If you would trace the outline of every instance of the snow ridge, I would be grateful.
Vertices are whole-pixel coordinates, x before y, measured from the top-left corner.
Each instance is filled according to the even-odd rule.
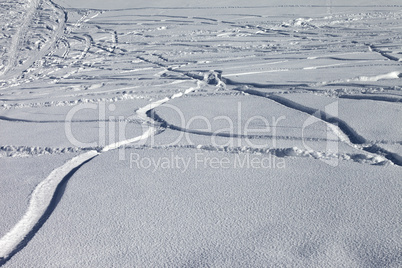
[[[18,223],[5,235],[0,240],[0,267],[4,264],[15,254],[27,245],[28,243],[45,222],[57,205],[57,197],[62,195],[59,190],[62,183],[66,181],[84,164],[100,154],[108,151],[113,150],[125,145],[146,139],[155,134],[156,129],[152,124],[143,134],[137,137],[114,143],[104,147],[100,152],[96,150],[92,150],[77,156],[73,158],[63,165],[53,170],[47,178],[37,185],[32,194],[27,211]],[[197,87],[188,88],[185,92],[176,93],[171,98],[167,97],[149,104],[135,111],[139,117],[153,124],[157,123],[153,119],[147,117],[147,112],[163,104],[172,99],[180,97],[193,91],[201,87],[202,83],[197,80]]]
[[[49,176],[38,185],[32,193],[28,208],[25,214],[17,224],[4,236],[0,240],[0,265],[4,264],[13,255],[27,244],[29,240],[44,222],[49,215],[51,210],[53,210],[51,204],[54,203],[59,185],[66,179],[73,174],[75,169],[76,169],[99,154],[97,151],[93,150],[73,158],[62,166],[52,171]]]
[[[381,165],[383,166],[393,164],[384,157],[373,154],[345,153],[337,153],[322,151],[307,150],[296,147],[276,148],[259,148],[243,146],[243,147],[218,146],[208,145],[200,145],[179,145],[157,146],[149,146],[145,145],[139,146],[128,146],[125,148],[140,149],[164,149],[162,150],[171,149],[194,149],[204,151],[223,152],[233,154],[246,154],[265,155],[269,155],[281,158],[285,158],[289,157],[296,158],[296,157],[303,158],[326,159],[324,160],[333,159],[337,159],[347,161],[354,161],[362,164],[377,165]]]
[[[275,95],[268,96],[268,98],[274,101],[291,108],[307,113],[320,119],[332,125],[337,126],[340,130],[340,132],[345,134],[349,139],[352,144],[363,144],[367,140],[360,135],[351,127],[344,121],[337,117],[334,117],[329,115],[323,111],[314,109],[294,102],[279,96]],[[345,141],[345,137],[340,137],[341,140]]]
[[[245,90],[241,89],[234,89],[253,95],[270,99],[289,108],[297,110],[311,115],[321,120],[326,123],[339,138],[342,141],[348,144],[353,147],[361,150],[367,152],[378,155],[379,157],[383,157],[390,161],[395,165],[402,166],[401,156],[395,153],[389,151],[376,145],[372,145],[367,143],[368,141],[354,130],[354,129],[341,119],[327,114],[326,112],[302,105],[277,95],[269,95],[265,93],[255,90],[250,89]]]
[[[8,145],[4,146],[0,146],[0,157],[23,157],[38,156],[52,154],[57,154],[74,153],[93,150],[97,150],[97,148],[90,148],[68,147],[60,148],[54,147],[50,147],[28,146],[19,146]]]
[[[194,130],[175,125],[168,122],[160,116],[153,109],[148,111],[147,115],[155,121],[159,122],[162,127],[181,132],[184,132],[198,135],[209,136],[213,136],[229,138],[243,138],[254,139],[271,138],[284,139],[282,140],[293,139],[298,139],[294,137],[271,135],[246,135],[238,133],[233,133],[217,132],[215,133],[207,131],[198,130]],[[328,141],[328,139],[318,138],[307,138],[307,137],[303,139],[309,141]],[[337,140],[332,140],[335,141]]]

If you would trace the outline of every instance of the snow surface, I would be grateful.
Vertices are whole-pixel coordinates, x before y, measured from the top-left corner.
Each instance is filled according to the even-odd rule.
[[[377,1],[311,0],[261,1],[220,0],[192,1],[177,0],[149,1],[5,0],[0,3],[0,190],[0,266],[9,267],[182,267],[402,267],[401,204],[402,147],[401,33],[402,5],[396,0]]]
[[[238,157],[242,160],[247,154],[230,154],[192,149],[129,149],[128,153],[139,154],[142,158],[149,157],[170,159],[172,155],[192,159],[188,169],[184,172],[166,167],[157,169],[153,172],[119,160],[117,151],[101,155],[79,169],[69,183],[67,189],[56,210],[24,250],[9,261],[9,267],[28,266],[41,266],[45,259],[48,266],[71,267],[91,266],[146,267],[152,266],[187,267],[335,267],[397,267],[400,262],[400,243],[398,210],[401,205],[394,201],[399,198],[401,184],[399,167],[381,168],[365,165],[363,170],[360,164],[345,161],[335,168],[314,159],[285,159],[285,169],[279,165],[272,169],[254,168],[250,170],[242,168],[217,169],[205,168],[202,161],[196,169],[195,157],[202,159],[227,157],[233,165]],[[268,155],[251,155],[252,158],[262,159]]]

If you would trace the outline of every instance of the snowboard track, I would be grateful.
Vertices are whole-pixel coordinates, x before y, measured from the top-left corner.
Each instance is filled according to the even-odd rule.
[[[71,177],[84,165],[97,156],[95,156],[88,160],[87,160],[71,170],[62,180],[57,187],[54,193],[50,203],[46,210],[35,225],[31,230],[25,237],[11,252],[7,257],[0,257],[0,267],[7,263],[13,256],[25,248],[25,247],[33,238],[47,220],[51,215],[56,208],[62,197],[65,191],[68,182]]]
[[[345,135],[349,138],[350,143],[363,151],[379,155],[384,157],[390,161],[395,165],[402,166],[402,157],[395,153],[389,151],[376,145],[372,144],[367,144],[368,141],[362,136],[359,134],[343,120],[335,116],[331,116],[324,111],[305,106],[287,99],[278,95],[264,93],[257,90],[252,90],[236,88],[235,90],[242,91],[255,96],[267,98],[271,100],[287,107],[310,115],[316,117],[316,118],[336,127]]]
[[[212,136],[212,135],[230,138],[270,138],[270,136],[247,136],[239,134],[213,133],[199,131],[186,129],[170,124],[157,115],[152,104],[152,102],[142,118],[142,119],[149,122],[150,127],[148,134],[144,132],[141,136],[128,140],[109,145],[108,150],[102,150],[102,148],[91,148],[87,150],[97,151],[97,154],[69,170],[68,174],[63,177],[53,193],[49,205],[34,226],[28,233],[7,256],[0,256],[0,266],[4,265],[16,254],[25,248],[31,240],[46,222],[56,208],[62,197],[66,189],[68,182],[81,167],[96,157],[100,154],[109,150],[113,150],[121,147],[130,148],[131,141],[136,141],[144,139],[149,135],[155,135],[159,133],[150,128],[156,123],[162,128],[168,129],[200,135]],[[366,144],[366,140],[344,121],[339,118],[330,116],[323,111],[315,109],[292,102],[273,93],[268,94],[249,89],[251,90],[238,90],[254,95],[267,98],[292,109],[312,115],[325,122],[335,126],[342,130],[342,133],[349,137],[351,143],[358,146],[360,149],[370,153],[381,155],[397,165],[402,166],[402,161],[399,156],[376,145]],[[113,53],[118,49],[118,35],[116,31],[111,32],[113,40],[113,44],[111,48],[106,48],[94,42],[91,35],[83,35],[83,38],[77,37],[79,41],[83,42],[85,46],[80,58],[71,64],[71,66],[81,62],[85,58],[90,56],[92,47],[101,49],[106,52]],[[186,79],[204,81],[209,83],[204,76],[198,76],[188,71],[182,71],[178,68],[148,59],[144,56],[139,56],[136,58],[147,63],[153,64],[165,70],[181,75],[182,80]],[[244,85],[249,85],[255,88],[276,89],[285,89],[294,88],[314,91],[310,84],[292,84],[270,85],[244,83]],[[273,148],[263,152],[271,153],[279,157],[294,156],[293,154],[288,154],[287,151],[294,154],[293,148]],[[70,44],[65,36],[68,32],[63,37],[61,31],[65,26],[59,28],[60,32],[49,46],[45,50],[49,48],[58,42],[66,42],[66,51],[63,55],[64,58],[68,56]],[[0,120],[16,122],[35,123],[64,123],[64,121],[39,121],[13,118],[0,116]],[[215,150],[227,152],[238,152],[244,149],[230,148],[217,148],[210,146],[189,146],[188,148],[207,150]],[[370,45],[370,48],[388,60],[398,61],[398,59],[378,49],[374,45]],[[65,22],[67,21],[67,13],[65,10],[79,11],[79,9],[65,9],[57,5],[52,0],[47,0],[57,8],[64,10]],[[162,55],[154,53],[149,55],[156,57],[165,63],[170,60]],[[228,85],[242,85],[227,78],[221,80]],[[375,97],[373,100],[394,102],[396,100],[389,98]],[[237,25],[233,22],[220,21],[220,23],[230,24],[234,27],[244,28],[245,26]],[[14,47],[14,54],[10,63],[15,63],[18,52],[16,47]],[[206,7],[201,9],[220,9],[227,8],[234,9],[237,7]],[[20,32],[12,44],[18,45],[21,41]],[[270,30],[263,28],[259,28],[252,25],[247,25],[247,28],[251,27],[268,32]],[[195,19],[209,20],[213,22],[218,21],[209,18],[191,17]],[[329,7],[324,5],[317,5],[313,6],[305,5],[300,5],[306,7]],[[359,159],[360,155],[350,155],[351,160]],[[166,101],[159,101],[158,106],[172,99],[168,97]],[[185,10],[189,8],[164,8],[165,10],[176,9],[181,9]],[[151,8],[134,8],[131,10],[146,10]],[[288,35],[288,33],[278,30],[278,34]],[[13,66],[7,66],[6,72],[11,71]],[[46,0],[32,0],[32,2],[39,3]],[[88,11],[104,11],[96,9],[88,9]],[[82,20],[87,16],[86,15],[76,25],[77,29]],[[280,8],[286,7],[286,5],[279,6],[269,6]],[[29,20],[23,23],[25,26],[29,25]],[[246,148],[244,152],[249,152],[250,148]],[[211,84],[215,84],[214,80],[210,80]],[[46,105],[38,104],[37,106],[42,107]],[[349,83],[344,86],[354,86]],[[252,6],[243,8],[257,8]],[[178,16],[177,18],[191,18]],[[81,122],[92,122],[92,121],[78,121]],[[335,7],[331,3],[330,8]],[[85,151],[83,148],[76,149]],[[219,76],[222,72],[218,70]],[[187,93],[179,95],[178,98]],[[75,105],[77,103],[72,103],[71,106]],[[371,85],[366,85],[366,87],[371,87]],[[98,120],[94,120],[93,122],[99,122]],[[376,5],[377,8],[382,5]],[[363,85],[355,84],[361,87]],[[70,105],[68,102],[64,105]],[[257,150],[256,153],[262,152]],[[92,100],[95,102],[99,100]]]
[[[155,123],[152,118],[147,117],[148,111],[159,106],[172,99],[180,97],[191,92],[200,87],[200,83],[197,81],[197,87],[193,87],[188,89],[184,92],[177,93],[172,96],[151,103],[137,110],[136,113],[140,118],[150,124],[149,128],[140,136],[111,144],[97,150],[90,151],[73,158],[63,165],[53,170],[51,174],[35,188],[30,200],[30,204],[25,214],[13,228],[0,239],[0,243],[4,248],[0,248],[0,267],[7,263],[12,257],[23,249],[33,238],[53,212],[62,197],[68,181],[80,167],[102,153],[120,148],[128,144],[143,140],[158,132],[154,126]],[[43,193],[43,187],[51,188],[53,181],[58,181],[54,191]],[[44,205],[39,203],[46,203],[46,198],[50,195],[52,196],[46,208],[42,210]],[[66,175],[61,178],[59,173],[63,174],[63,171],[67,168],[71,168]],[[26,224],[33,227],[24,234],[24,229],[27,229]],[[33,226],[32,223],[37,217],[39,213],[40,216]],[[80,157],[84,157],[84,161],[80,161]],[[90,157],[86,157],[87,153]]]

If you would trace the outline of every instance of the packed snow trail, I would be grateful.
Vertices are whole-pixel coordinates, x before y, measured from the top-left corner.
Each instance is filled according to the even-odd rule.
[[[360,135],[350,126],[343,120],[335,116],[331,115],[324,111],[311,108],[289,100],[283,97],[276,95],[270,95],[272,96],[267,96],[267,98],[287,107],[293,109],[303,112],[315,117],[320,120],[324,122],[334,130],[334,133],[338,136],[340,140],[347,143],[351,145],[358,145],[363,144],[367,142],[365,138]]]
[[[146,131],[141,135],[137,137],[130,139],[126,139],[128,140],[121,141],[108,145],[103,148],[101,152],[105,152],[116,149],[122,146],[139,141],[144,140],[156,133],[156,129],[152,126],[150,127],[149,127],[147,131]]]
[[[57,190],[60,184],[75,169],[99,154],[97,151],[93,150],[73,158],[62,166],[52,171],[49,176],[36,187],[32,193],[28,208],[25,214],[17,224],[4,236],[0,240],[0,265],[6,262],[14,254],[27,243],[26,239],[42,225],[46,219],[48,210],[51,209],[51,204],[55,198]]]
[[[266,97],[276,102],[285,106],[311,115],[322,121],[328,125],[331,129],[339,138],[343,142],[344,142],[350,146],[364,151],[384,157],[390,161],[395,165],[402,166],[401,157],[397,154],[389,151],[374,144],[372,145],[368,144],[368,141],[364,137],[360,135],[350,126],[343,120],[338,117],[329,115],[324,111],[311,108],[289,100],[285,98],[281,97],[277,95],[271,95]]]
[[[341,141],[354,148],[377,155],[381,157],[384,157],[389,160],[393,164],[400,166],[402,166],[401,156],[396,153],[391,152],[374,144],[367,144],[368,142],[365,138],[356,132],[348,123],[336,116],[332,116],[324,111],[305,106],[285,98],[278,95],[267,95],[266,93],[250,89],[245,90],[241,89],[233,89],[238,91],[242,91],[255,96],[267,98],[284,106],[310,115],[325,123]]]
[[[129,139],[110,144],[104,147],[100,152],[92,150],[75,157],[60,167],[53,170],[48,177],[39,184],[37,186],[32,193],[28,208],[26,212],[18,223],[5,235],[0,240],[0,266],[4,265],[10,258],[24,248],[45,222],[56,206],[55,201],[60,195],[59,190],[61,183],[69,179],[78,168],[100,154],[108,151],[113,150],[125,145],[147,139],[156,133],[156,128],[151,125],[142,135]],[[151,118],[147,117],[148,112],[172,99],[177,98],[194,91],[201,87],[201,82],[197,81],[197,87],[193,87],[188,89],[184,92],[177,93],[172,96],[151,103],[137,110],[136,113],[139,117],[153,124],[157,123]]]
[[[106,152],[120,147],[125,145],[139,141],[144,140],[153,135],[157,132],[157,129],[153,126],[156,122],[153,117],[149,116],[150,111],[159,106],[173,99],[181,97],[184,95],[188,94],[201,87],[201,82],[197,80],[197,87],[193,87],[188,89],[184,92],[180,92],[175,94],[171,97],[167,97],[163,99],[153,102],[143,107],[136,110],[136,114],[143,120],[150,122],[152,125],[140,136],[122,141],[117,142],[104,147],[102,152]]]

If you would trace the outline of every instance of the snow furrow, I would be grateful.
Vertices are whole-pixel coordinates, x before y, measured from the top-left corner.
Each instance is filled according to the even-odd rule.
[[[49,176],[38,185],[32,193],[28,208],[26,212],[19,222],[4,236],[0,240],[0,266],[4,263],[27,244],[30,239],[44,222],[54,208],[52,205],[58,193],[57,192],[59,185],[66,179],[74,173],[74,170],[81,166],[81,165],[95,157],[99,154],[97,151],[93,150],[73,158],[62,166],[52,171]]]
[[[370,45],[368,46],[371,51],[379,53],[380,55],[388,59],[389,60],[395,61],[399,62],[402,61],[401,59],[388,54],[386,52],[382,51],[374,46],[375,45]]]
[[[364,82],[375,82],[380,80],[391,79],[398,79],[402,77],[402,73],[398,71],[394,71],[389,73],[372,76],[360,76],[356,78],[352,79],[347,79],[346,82],[354,81],[357,82],[363,81]]]
[[[135,123],[140,124],[141,122],[140,120],[130,119],[115,119],[113,120],[109,119],[101,120],[97,119],[93,120],[33,120],[17,118],[12,118],[4,116],[0,116],[0,120],[12,122],[33,123],[38,123],[42,124],[51,123],[69,123],[67,122],[76,123],[81,123],[102,122],[120,122]]]
[[[149,111],[150,111],[163,104],[170,100],[181,97],[184,95],[188,94],[200,88],[202,84],[200,81],[197,81],[197,87],[192,87],[184,91],[185,92],[180,92],[175,94],[169,98],[169,97],[156,101],[136,110],[136,114],[142,119],[146,121],[150,119],[154,121],[152,117],[149,117]]]
[[[384,149],[376,145],[364,144],[368,141],[359,134],[350,126],[343,120],[335,116],[332,116],[321,110],[319,110],[309,107],[300,104],[279,96],[271,94],[271,95],[255,90],[241,90],[247,93],[257,96],[267,98],[287,107],[313,116],[327,124],[331,129],[339,138],[343,142],[357,149],[367,152],[375,154],[380,157],[384,157],[390,161],[395,165],[402,166],[402,157],[397,154]]]
[[[96,150],[92,150],[75,157],[60,167],[53,170],[49,176],[36,187],[31,196],[30,202],[27,211],[18,223],[4,236],[0,240],[0,267],[4,264],[15,254],[27,245],[27,244],[41,227],[53,211],[57,204],[56,197],[62,194],[59,190],[61,183],[69,179],[75,172],[81,166],[100,154],[136,142],[147,139],[156,133],[156,127],[150,126],[142,135],[129,139],[110,144],[104,147],[100,152]],[[172,99],[180,97],[193,91],[201,87],[201,82],[197,80],[197,87],[193,87],[169,97],[151,103],[135,111],[139,117],[153,124],[156,123],[153,119],[147,117],[148,112],[153,109]]]
[[[159,116],[154,110],[150,110],[147,112],[147,116],[155,121],[160,123],[162,127],[171,129],[171,130],[205,136],[212,136],[228,138],[236,138],[259,139],[270,139],[275,138],[273,139],[288,140],[293,140],[316,141],[338,141],[336,140],[330,140],[322,138],[295,137],[291,136],[266,135],[247,135],[236,133],[212,132],[205,131],[199,130],[195,130],[189,129],[172,124],[168,122],[164,119]]]
[[[271,155],[279,158],[298,157],[304,158],[325,159],[325,160],[332,159],[337,159],[345,161],[354,161],[362,164],[377,165],[386,165],[392,163],[383,157],[380,157],[376,155],[370,155],[347,153],[339,153],[310,150],[304,150],[297,147],[275,148],[259,148],[243,146],[243,147],[218,146],[208,145],[179,145],[157,146],[152,146],[142,145],[140,146],[127,146],[126,149],[151,149],[155,150],[178,149],[193,149],[205,151],[222,152],[234,154],[253,154],[260,155],[258,154]]]
[[[363,150],[374,154],[380,155],[384,157],[393,163],[399,166],[402,166],[402,156],[396,153],[394,153],[381,147],[377,145],[371,145],[363,147]]]
[[[116,149],[122,146],[139,141],[148,139],[150,137],[154,134],[156,133],[156,128],[152,126],[150,126],[147,131],[146,131],[141,135],[134,138],[121,141],[108,145],[103,148],[101,152],[105,152]]]
[[[31,103],[23,103],[19,102],[14,104],[4,104],[0,105],[0,109],[7,110],[11,109],[32,108],[50,107],[55,106],[76,106],[77,104],[86,103],[112,102],[115,102],[125,100],[145,99],[144,95],[132,94],[123,93],[111,98],[92,98],[94,99],[86,98],[82,98],[74,100],[54,101],[41,102]],[[89,95],[91,94],[86,94]]]
[[[385,96],[367,95],[340,95],[339,98],[351,99],[360,100],[371,100],[376,101],[393,102],[402,102],[402,98],[398,97],[389,96]]]
[[[269,95],[268,98],[288,107],[294,109],[307,113],[327,123],[338,137],[340,138],[340,140],[354,147],[367,152],[375,154],[381,157],[384,157],[390,161],[395,165],[402,166],[402,157],[397,154],[384,149],[376,145],[368,145],[366,144],[368,141],[360,135],[351,127],[343,120],[337,117],[329,115],[323,111],[314,109],[294,102],[279,96],[275,95]],[[349,139],[344,139],[346,135]]]
[[[344,121],[340,118],[329,115],[325,112],[321,110],[318,110],[299,104],[277,95],[271,95],[266,97],[278,103],[290,108],[295,109],[300,111],[311,115],[319,119],[340,129],[340,132],[345,134],[340,136],[337,134],[342,141],[349,141],[353,144],[364,144],[367,140],[360,135],[351,127]],[[349,138],[345,140],[345,136]]]
[[[136,110],[136,113],[139,118],[152,124],[147,131],[146,131],[140,136],[130,139],[122,141],[117,142],[109,145],[103,148],[102,152],[106,152],[110,150],[116,149],[122,146],[149,138],[157,132],[157,129],[153,126],[157,121],[153,120],[153,118],[149,116],[149,112],[155,108],[173,99],[181,97],[186,94],[190,93],[201,87],[201,83],[197,80],[197,87],[192,87],[182,92],[177,93],[170,97],[165,98],[151,103],[143,107]]]

